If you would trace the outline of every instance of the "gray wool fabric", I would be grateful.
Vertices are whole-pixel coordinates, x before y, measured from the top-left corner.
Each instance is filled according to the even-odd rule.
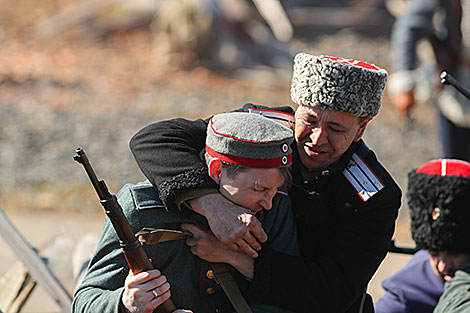
[[[378,114],[381,103],[381,99],[388,75],[386,71],[375,65],[359,61],[321,55],[317,56],[304,53],[300,53],[295,56],[292,82],[291,87],[291,97],[292,101],[300,105],[316,106],[325,109],[345,112],[360,117],[372,117]]]
[[[294,139],[292,130],[272,120],[259,115],[245,112],[233,112],[218,114],[212,117],[208,125],[207,130],[206,146],[220,154],[252,159],[262,160],[286,157],[293,152],[290,146]],[[279,166],[286,166],[290,164],[283,164]]]

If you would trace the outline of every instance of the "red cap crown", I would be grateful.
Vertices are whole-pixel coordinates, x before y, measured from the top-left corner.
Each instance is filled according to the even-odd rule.
[[[426,163],[419,167],[416,171],[418,173],[422,173],[430,175],[450,176],[451,175],[453,176],[470,177],[470,163],[464,161],[452,159],[439,159],[437,160],[433,160]]]
[[[372,64],[365,62],[352,59],[346,59],[339,57],[325,56],[318,56],[327,59],[329,59],[333,61],[340,62],[347,64],[349,64],[355,66],[362,67],[367,69],[376,70],[376,71],[380,70],[379,68]]]

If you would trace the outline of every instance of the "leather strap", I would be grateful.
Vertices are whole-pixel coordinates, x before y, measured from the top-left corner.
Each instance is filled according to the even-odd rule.
[[[212,267],[214,271],[215,277],[219,283],[232,304],[235,309],[236,313],[252,313],[251,309],[241,293],[240,289],[233,278],[225,264],[217,263],[212,263]]]
[[[232,305],[237,313],[252,313],[251,309],[244,298],[237,284],[233,278],[225,264],[217,263],[211,263],[216,280],[221,286]],[[174,230],[162,229],[144,228],[135,235],[143,244],[155,244],[166,241],[184,239],[192,236],[192,234],[186,232]]]

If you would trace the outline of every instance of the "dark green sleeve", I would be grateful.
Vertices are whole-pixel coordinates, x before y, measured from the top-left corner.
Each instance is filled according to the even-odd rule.
[[[81,283],[75,291],[72,306],[72,313],[122,313],[120,306],[124,282],[129,271],[129,267],[122,251],[120,247],[117,235],[108,218],[106,217],[102,234],[97,248],[90,261],[87,273]],[[130,198],[126,198],[130,201],[120,201],[127,197],[131,197],[129,188],[124,187],[118,196],[119,202],[126,212],[126,203],[131,203]]]
[[[445,283],[444,291],[440,298],[436,307],[433,313],[463,313],[470,312],[470,262],[463,265],[460,269],[456,271],[454,278],[450,281]]]

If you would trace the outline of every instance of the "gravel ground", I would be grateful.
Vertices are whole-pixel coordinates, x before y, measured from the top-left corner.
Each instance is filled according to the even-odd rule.
[[[97,172],[115,191],[126,182],[133,182],[143,179],[128,149],[128,140],[140,128],[154,121],[176,117],[196,118],[236,108],[247,102],[266,104],[273,106],[291,104],[289,97],[289,72],[275,77],[253,71],[231,78],[200,68],[187,72],[170,70],[152,59],[150,42],[144,33],[136,33],[112,42],[79,44],[72,42],[64,46],[57,43],[25,43],[20,40],[6,41],[0,48],[0,200],[3,207],[13,207],[19,210],[29,208],[55,210],[94,210],[97,206],[80,198],[92,194],[83,171],[72,159],[75,147],[83,145]],[[380,113],[370,124],[365,135],[366,140],[402,187],[406,189],[406,172],[438,154],[434,125],[433,107],[422,105],[415,110],[413,125],[405,125],[392,108],[386,92]],[[367,39],[348,32],[343,32],[333,36],[320,38],[314,43],[300,43],[294,46],[296,50],[363,59],[389,69],[390,61],[388,39]]]

